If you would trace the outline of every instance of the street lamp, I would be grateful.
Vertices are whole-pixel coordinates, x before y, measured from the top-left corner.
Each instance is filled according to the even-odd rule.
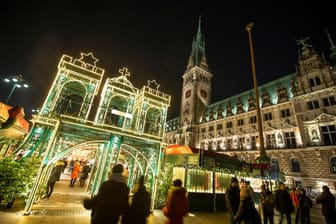
[[[269,159],[266,154],[266,152],[264,146],[263,130],[262,125],[261,114],[259,102],[258,86],[257,81],[255,63],[253,46],[252,41],[252,37],[251,32],[253,27],[253,23],[249,23],[246,27],[245,29],[248,33],[249,39],[250,53],[251,59],[251,63],[253,79],[255,95],[256,99],[257,117],[258,127],[260,142],[260,150],[259,161],[263,163],[269,163]]]
[[[3,80],[8,83],[13,83],[13,86],[5,102],[7,105],[16,88],[22,88],[20,87],[28,88],[29,86],[25,79],[24,81],[22,74],[17,76],[8,77]]]

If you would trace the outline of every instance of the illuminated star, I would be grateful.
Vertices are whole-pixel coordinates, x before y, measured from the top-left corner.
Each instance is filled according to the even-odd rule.
[[[156,89],[158,90],[160,86],[156,81],[157,80],[150,80],[152,81],[148,80],[148,85],[147,86],[151,88]]]
[[[99,61],[98,59],[94,57],[92,52],[88,53],[81,53],[81,58],[79,60],[85,63],[93,64],[92,63],[92,61],[95,67],[97,65],[95,64]]]

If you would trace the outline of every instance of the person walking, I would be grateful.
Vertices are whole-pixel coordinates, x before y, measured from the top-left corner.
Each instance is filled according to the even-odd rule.
[[[107,224],[105,223],[114,224],[118,224],[121,215],[125,215],[128,209],[129,205],[128,199],[129,193],[129,189],[125,182],[125,179],[122,174],[124,167],[120,164],[116,164],[112,169],[112,173],[107,181],[103,182],[98,191],[98,194],[93,197],[94,198],[88,199],[88,198],[83,201],[83,204],[86,209],[92,209],[91,218],[91,224]]]
[[[299,220],[299,198],[298,198],[300,191],[301,190],[297,187],[298,188],[293,188],[290,193],[290,196],[294,207],[295,217],[295,224],[298,224]]]
[[[80,170],[81,169],[80,164],[79,162],[75,162],[75,163],[72,170],[70,183],[70,187],[74,187],[74,185],[78,177]]]
[[[306,195],[306,193],[305,189],[300,189],[300,192],[298,197],[299,199],[299,216],[300,224],[309,224],[311,223],[310,218],[310,208],[312,208],[312,202],[310,198]]]
[[[226,191],[225,194],[226,208],[228,212],[228,217],[230,224],[235,224],[234,217],[238,210],[240,199],[240,193],[238,180],[236,177],[232,177],[231,179],[231,183],[229,187]]]
[[[261,218],[259,214],[254,205],[253,200],[251,196],[251,191],[247,185],[243,185],[240,190],[240,198],[239,207],[237,213],[235,214],[234,219],[235,223],[250,224],[261,224]]]
[[[53,192],[55,183],[60,180],[61,172],[62,174],[64,164],[62,160],[58,160],[56,163],[56,165],[52,170],[48,180],[47,183],[46,195],[43,198],[49,199]]]
[[[261,185],[260,202],[260,204],[262,212],[263,222],[265,224],[269,224],[267,223],[273,224],[274,222],[274,208],[275,200],[272,192],[267,188],[266,189],[266,185],[262,184],[264,185]]]
[[[84,186],[87,179],[89,175],[90,170],[91,172],[91,167],[89,162],[88,162],[83,166],[80,178],[80,187],[83,187]]]
[[[150,213],[151,197],[144,184],[145,182],[145,178],[142,174],[139,179],[137,188],[133,196],[132,202],[130,207],[126,214],[126,216],[123,216],[122,224],[135,224],[133,223],[142,224],[146,224],[146,220]]]
[[[183,217],[187,215],[189,208],[189,201],[187,195],[187,191],[182,186],[182,181],[179,179],[175,179],[173,182],[173,186],[168,190],[167,203],[163,210],[164,215],[169,219],[166,223],[167,224],[183,224]]]
[[[279,211],[280,215],[280,219],[279,224],[283,224],[282,223],[285,215],[287,222],[287,224],[291,224],[291,212],[295,211],[294,210],[294,207],[290,197],[290,195],[284,183],[280,182],[282,183],[279,183],[279,188],[275,193],[275,208]]]
[[[322,193],[316,197],[316,203],[321,204],[322,204],[322,214],[325,218],[326,224],[334,224],[336,219],[335,201],[335,197],[330,191],[329,187],[325,185],[322,188]]]

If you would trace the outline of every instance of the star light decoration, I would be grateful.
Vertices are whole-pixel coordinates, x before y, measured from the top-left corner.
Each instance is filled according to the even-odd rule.
[[[153,89],[154,89],[158,90],[160,86],[156,81],[157,80],[152,79],[154,80],[150,80],[146,81],[148,82],[148,85],[147,86]]]
[[[94,57],[92,52],[88,52],[90,53],[81,53],[81,58],[78,60],[84,62],[84,63],[93,64],[95,66],[97,65],[95,64],[99,61],[98,59]]]

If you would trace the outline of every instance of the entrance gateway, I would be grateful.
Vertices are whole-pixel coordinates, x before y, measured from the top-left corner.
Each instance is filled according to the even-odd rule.
[[[90,181],[87,191],[93,195],[97,193],[100,183],[107,179],[110,167],[119,162],[126,162],[129,170],[128,185],[132,190],[137,178],[141,175],[146,175],[146,181],[150,186],[152,197],[152,207],[154,203],[158,170],[160,160],[163,155],[163,142],[164,126],[171,97],[159,90],[160,85],[154,80],[148,81],[148,84],[139,89],[135,88],[129,80],[130,74],[127,68],[119,69],[120,76],[103,78],[105,71],[95,64],[99,61],[90,53],[81,53],[81,57],[77,60],[67,55],[63,55],[59,62],[57,73],[39,114],[33,116],[31,130],[19,148],[25,157],[36,157],[41,158],[41,163],[37,177],[29,196],[23,214],[30,214],[32,206],[36,199],[37,193],[46,182],[56,161],[71,154],[75,150],[86,148],[95,151],[95,157]]]

